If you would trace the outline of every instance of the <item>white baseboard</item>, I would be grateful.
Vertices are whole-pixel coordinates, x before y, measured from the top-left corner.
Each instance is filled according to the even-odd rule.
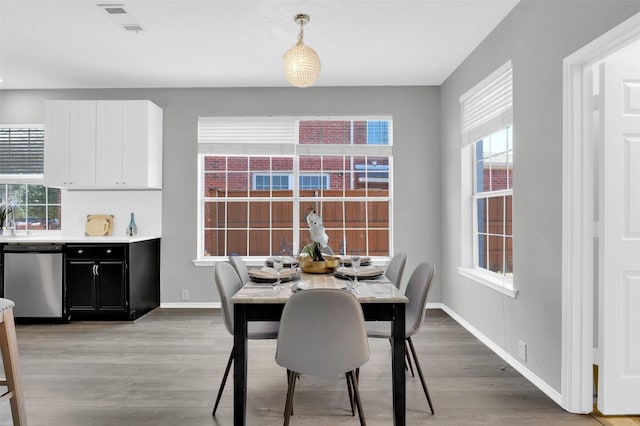
[[[211,302],[203,303],[199,302],[197,303],[195,302],[191,303],[187,302],[173,303],[165,303],[160,303],[160,308],[177,309],[220,309],[221,307],[220,302]]]
[[[562,395],[530,370],[517,359],[510,355],[502,348],[478,330],[443,303],[427,303],[427,309],[441,309],[444,311],[463,327],[478,339],[533,384],[560,406],[562,407]]]

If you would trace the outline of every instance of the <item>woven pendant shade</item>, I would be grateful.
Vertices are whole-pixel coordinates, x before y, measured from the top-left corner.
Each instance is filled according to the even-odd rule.
[[[292,85],[302,88],[312,86],[319,77],[321,66],[319,57],[315,50],[304,44],[303,39],[304,31],[303,27],[310,19],[308,15],[300,14],[293,19],[300,25],[300,32],[298,38],[298,43],[284,54],[284,63],[285,75],[287,79]]]

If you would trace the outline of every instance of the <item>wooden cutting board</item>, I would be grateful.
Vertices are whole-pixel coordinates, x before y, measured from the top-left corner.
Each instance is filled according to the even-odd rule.
[[[85,229],[85,236],[107,236],[111,235],[114,219],[114,215],[95,214],[87,215],[87,219]]]

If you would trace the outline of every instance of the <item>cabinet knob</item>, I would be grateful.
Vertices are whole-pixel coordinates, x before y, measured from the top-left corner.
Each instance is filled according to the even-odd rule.
[[[106,252],[108,254],[109,254],[113,251],[111,249],[107,249]]]
[[[81,249],[80,248],[77,252],[79,253],[77,254],[82,254],[84,251]]]

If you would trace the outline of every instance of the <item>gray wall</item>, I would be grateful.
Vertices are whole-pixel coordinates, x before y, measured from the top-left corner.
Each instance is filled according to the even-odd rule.
[[[192,262],[196,255],[197,116],[270,115],[347,115],[386,114],[394,116],[394,247],[409,253],[404,282],[415,266],[423,260],[429,260],[440,266],[440,144],[440,89],[436,87],[379,87],[375,88],[314,88],[306,89],[282,88],[180,89],[46,90],[30,90],[0,91],[0,124],[43,123],[43,99],[150,99],[164,110],[163,219],[161,293],[162,303],[180,303],[180,289],[189,288],[191,302],[213,302],[219,300],[213,284],[211,268],[194,266]],[[437,281],[430,300],[438,301],[440,290]]]
[[[441,301],[517,359],[519,339],[528,344],[527,368],[559,392],[561,387],[561,327],[562,321],[561,298],[562,216],[562,128],[563,58],[580,48],[640,10],[640,1],[524,1],[520,3],[441,86],[442,146],[442,227],[443,231],[441,282],[445,283],[442,287]],[[510,58],[512,60],[514,88],[514,285],[520,291],[515,300],[460,276],[456,269],[461,263],[461,221],[467,219],[469,212],[461,210],[461,150],[459,97]]]

